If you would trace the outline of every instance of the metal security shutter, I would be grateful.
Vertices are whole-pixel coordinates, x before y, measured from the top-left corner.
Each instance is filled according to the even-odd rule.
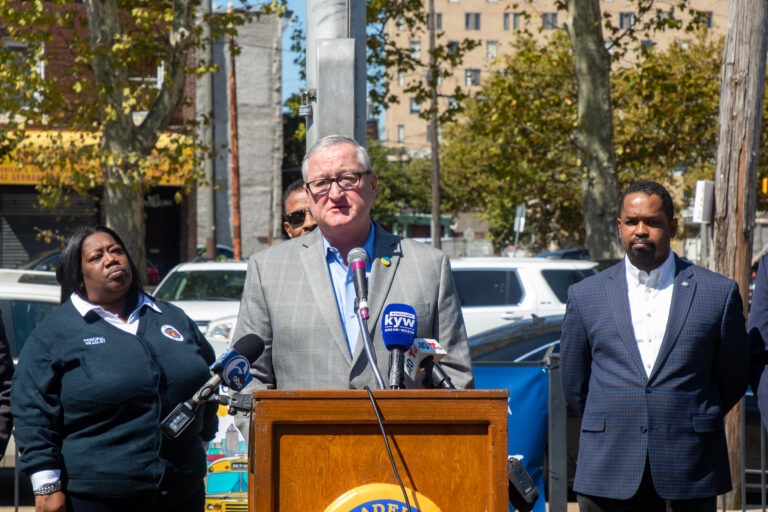
[[[59,244],[55,239],[50,244],[37,237],[40,230],[49,230],[63,236],[69,236],[79,225],[97,223],[99,216],[95,201],[91,197],[71,196],[69,204],[50,211],[41,208],[38,203],[37,194],[32,186],[1,186],[0,191],[0,267],[15,267],[42,252],[59,248]]]

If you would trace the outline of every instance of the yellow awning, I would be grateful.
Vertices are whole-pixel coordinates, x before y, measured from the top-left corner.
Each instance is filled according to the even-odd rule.
[[[65,131],[61,132],[43,131],[28,131],[24,140],[17,148],[0,158],[0,184],[33,185],[40,183],[45,172],[36,165],[23,162],[20,153],[37,150],[41,152],[54,150],[75,151],[89,145],[98,145],[100,138],[100,134],[89,132],[79,132]],[[150,174],[160,177],[160,184],[179,186],[184,183],[184,177],[194,172],[194,158],[191,148],[184,148],[184,165],[182,171],[169,178],[168,163],[161,161],[150,170]],[[161,134],[157,147],[165,147],[177,141],[182,136],[177,134]],[[69,173],[68,169],[59,171]],[[82,165],[89,165],[86,161]]]

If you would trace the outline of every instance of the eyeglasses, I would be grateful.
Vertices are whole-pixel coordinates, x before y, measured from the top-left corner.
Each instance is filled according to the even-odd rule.
[[[341,190],[351,190],[357,187],[361,180],[362,176],[373,173],[370,170],[366,171],[345,173],[333,178],[321,178],[305,183],[311,194],[318,196],[322,196],[328,194],[334,182],[338,184]]]
[[[305,221],[306,215],[308,213],[311,215],[310,209],[306,209],[304,210],[299,210],[289,213],[285,215],[286,220],[293,228],[297,228],[303,225]]]

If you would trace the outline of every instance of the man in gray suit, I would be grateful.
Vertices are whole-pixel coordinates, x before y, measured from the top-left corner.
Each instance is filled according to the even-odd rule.
[[[443,253],[422,243],[394,236],[369,219],[371,206],[377,192],[377,177],[371,169],[367,151],[352,139],[340,136],[327,136],[309,150],[302,165],[309,206],[319,228],[307,235],[283,242],[258,252],[250,257],[234,340],[252,332],[265,340],[265,350],[252,366],[254,381],[246,390],[259,388],[298,389],[344,389],[376,386],[374,374],[368,364],[354,311],[354,285],[346,261],[349,251],[356,247],[363,247],[371,257],[366,272],[368,276],[370,317],[367,324],[380,372],[385,376],[389,365],[389,355],[381,337],[381,314],[387,304],[400,303],[411,305],[417,313],[417,337],[437,339],[449,353],[439,362],[457,388],[474,387],[467,339],[459,302],[448,261]],[[421,387],[421,383],[406,379],[406,387]]]

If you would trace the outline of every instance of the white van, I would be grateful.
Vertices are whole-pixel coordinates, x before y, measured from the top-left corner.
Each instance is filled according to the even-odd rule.
[[[491,258],[461,258],[450,260],[453,274],[461,304],[468,337],[508,323],[531,318],[535,315],[540,317],[565,313],[568,286],[597,273],[596,262],[584,260],[564,260],[560,259],[495,257]]]

